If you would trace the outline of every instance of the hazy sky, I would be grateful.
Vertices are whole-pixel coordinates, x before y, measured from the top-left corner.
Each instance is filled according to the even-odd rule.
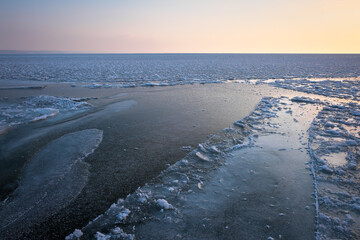
[[[0,50],[44,50],[86,52],[146,53],[151,52],[159,53],[184,52],[283,53],[360,53],[360,0],[170,0],[58,0],[0,0]]]

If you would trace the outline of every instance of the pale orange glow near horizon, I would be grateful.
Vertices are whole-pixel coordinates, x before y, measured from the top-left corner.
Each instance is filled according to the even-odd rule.
[[[178,1],[159,0],[149,1],[77,1],[73,3],[68,0],[58,2],[37,0],[21,3],[5,0],[0,3],[0,50],[26,50],[31,51],[44,50],[70,52],[109,53],[270,53],[360,53],[360,0],[295,0],[291,1],[279,0],[255,0],[251,1],[239,0],[230,0],[218,1],[214,0]]]

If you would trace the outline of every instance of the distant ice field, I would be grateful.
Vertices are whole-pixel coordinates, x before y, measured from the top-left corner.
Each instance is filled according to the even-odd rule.
[[[19,54],[7,55],[0,55],[0,80],[17,80],[80,83],[122,83],[131,86],[145,85],[149,83],[156,85],[172,85],[192,83],[220,82],[229,80],[244,79],[303,78],[327,78],[360,77],[360,55],[343,55],[339,54],[329,55],[307,54],[303,55],[295,54],[34,54],[23,55]]]

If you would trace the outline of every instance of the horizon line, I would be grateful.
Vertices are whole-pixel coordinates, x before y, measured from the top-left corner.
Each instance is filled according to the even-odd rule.
[[[327,55],[336,54],[343,54],[356,55],[360,54],[360,52],[85,52],[69,51],[47,50],[0,50],[0,54],[255,54],[300,54],[298,55],[305,54],[329,54]]]

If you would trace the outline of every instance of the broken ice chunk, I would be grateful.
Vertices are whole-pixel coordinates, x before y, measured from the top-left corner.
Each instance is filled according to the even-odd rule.
[[[220,153],[220,151],[216,146],[212,146],[211,148],[210,146],[210,151],[214,153]]]
[[[125,220],[127,218],[131,211],[129,209],[125,208],[123,209],[122,209],[120,213],[117,215],[117,219],[120,221]]]
[[[197,152],[196,155],[197,157],[204,161],[210,161],[208,157],[204,155],[200,152]]]
[[[175,208],[164,199],[158,199],[157,202],[157,204],[161,207],[166,210],[170,209],[174,209]]]

